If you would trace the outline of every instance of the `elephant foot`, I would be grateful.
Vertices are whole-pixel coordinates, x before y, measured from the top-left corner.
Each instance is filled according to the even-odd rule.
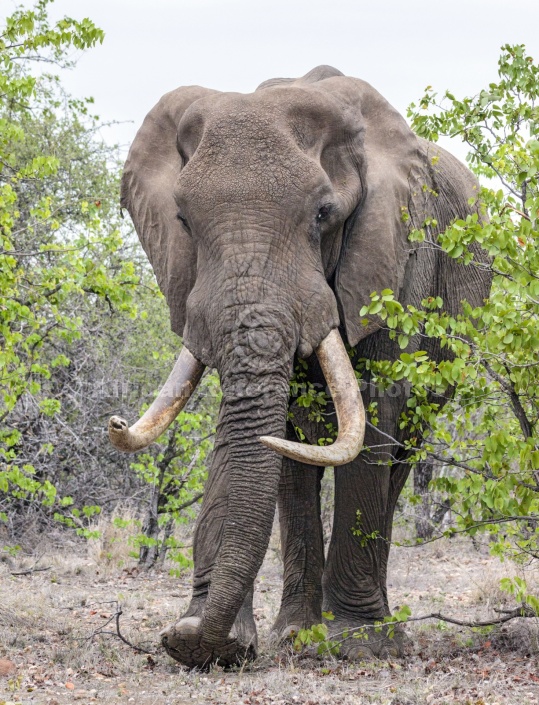
[[[271,644],[280,644],[293,640],[296,634],[302,629],[307,629],[322,621],[321,615],[310,611],[307,613],[305,609],[287,609],[281,608],[278,616],[271,630],[269,640]]]
[[[355,625],[349,621],[336,619],[329,624],[329,639],[337,643],[339,647],[339,658],[356,661],[369,660],[374,658],[383,659],[401,658],[404,654],[405,647],[410,641],[401,625],[376,627],[372,620],[357,622]]]
[[[292,624],[287,624],[283,627],[279,626],[273,626],[269,636],[269,643],[276,646],[294,640],[295,636],[303,627],[299,624],[290,623]]]
[[[218,646],[205,644],[200,631],[202,618],[195,616],[181,618],[177,623],[168,626],[160,634],[162,644],[169,656],[189,668],[195,668],[206,669],[215,664],[225,667],[236,666],[255,659],[257,655],[257,637],[255,627],[251,628],[243,622],[234,625],[226,641]]]

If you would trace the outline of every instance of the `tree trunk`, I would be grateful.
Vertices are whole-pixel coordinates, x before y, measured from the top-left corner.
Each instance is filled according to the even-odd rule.
[[[142,528],[142,532],[146,537],[156,542],[151,545],[144,545],[140,546],[138,563],[141,568],[148,570],[154,566],[159,554],[159,534],[160,528],[158,522],[158,510],[160,494],[160,483],[152,486],[147,515]]]
[[[430,482],[433,476],[433,464],[427,460],[416,464],[414,468],[414,494],[421,497],[421,503],[416,506],[416,514],[415,525],[417,538],[428,539],[433,535],[434,525],[430,515],[431,507],[431,501],[428,491]]]

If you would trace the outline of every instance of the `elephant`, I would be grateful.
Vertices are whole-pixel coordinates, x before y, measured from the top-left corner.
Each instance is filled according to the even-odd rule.
[[[256,657],[258,648],[252,607],[253,585],[268,545],[277,505],[284,565],[282,603],[271,634],[279,641],[322,620],[322,611],[334,613],[329,636],[383,620],[388,614],[387,568],[394,510],[410,469],[403,446],[409,432],[398,425],[407,398],[403,392],[378,397],[378,426],[366,422],[362,396],[368,401],[368,385],[361,393],[354,370],[356,360],[396,360],[402,352],[377,315],[359,316],[372,292],[390,289],[401,304],[421,307],[426,296],[440,296],[449,315],[459,314],[462,299],[477,307],[489,295],[489,267],[465,266],[434,246],[410,241],[409,231],[431,217],[432,242],[452,221],[478,212],[478,184],[467,168],[445,150],[416,136],[399,113],[368,83],[327,66],[320,66],[298,79],[270,79],[248,94],[222,92],[196,86],[182,87],[165,94],[144,120],[129,151],[122,179],[121,206],[128,210],[170,310],[171,327],[184,341],[172,374],[148,411],[131,427],[120,416],[109,419],[109,436],[115,447],[134,453],[157,439],[184,406],[206,367],[218,370],[222,393],[213,454],[194,538],[194,572],[191,604],[183,616],[160,634],[167,653],[186,667],[230,666]],[[308,381],[328,388],[332,398],[327,414],[339,425],[335,442],[320,446],[317,439],[329,435],[324,426],[299,414],[291,423],[290,381],[298,358],[303,359]],[[373,630],[366,640],[344,639],[340,654],[350,659],[399,654],[405,637],[399,633],[393,640]],[[332,535],[325,558],[320,513],[320,483],[325,467],[335,467],[335,503]],[[450,354],[432,340],[414,336],[407,351],[425,350],[436,361]],[[352,531],[360,511],[362,530],[385,540],[364,541]],[[295,426],[302,428],[309,442],[298,442]],[[474,249],[475,261],[486,262],[482,249]],[[373,448],[386,446],[373,463]]]

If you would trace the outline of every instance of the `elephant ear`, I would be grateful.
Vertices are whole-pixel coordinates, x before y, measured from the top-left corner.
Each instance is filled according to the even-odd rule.
[[[360,140],[350,148],[357,151],[357,163],[363,190],[361,201],[345,225],[343,243],[335,276],[335,289],[341,320],[345,327],[349,343],[354,346],[362,339],[379,328],[380,322],[376,316],[367,316],[368,324],[361,323],[360,309],[371,301],[370,293],[391,288],[397,299],[402,288],[407,261],[413,249],[408,240],[409,227],[407,223],[411,217],[416,221],[423,192],[422,185],[427,183],[427,168],[417,139],[400,114],[368,83],[355,78],[335,78],[324,82],[329,90],[342,101],[343,110],[354,113],[362,127]]]
[[[166,298],[170,311],[172,330],[181,336],[184,328],[186,300],[195,282],[197,254],[190,237],[177,217],[177,208],[174,198],[174,187],[182,166],[177,140],[178,125],[187,108],[198,99],[215,92],[201,87],[182,87],[164,95],[146,117],[133,142],[124,169],[121,187],[121,206],[128,210],[142,245],[150,261],[160,288]]]

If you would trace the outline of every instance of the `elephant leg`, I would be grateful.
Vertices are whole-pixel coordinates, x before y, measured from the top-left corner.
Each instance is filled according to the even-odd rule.
[[[202,505],[195,530],[193,551],[194,565],[193,590],[190,605],[179,621],[166,627],[161,633],[161,640],[168,654],[173,658],[190,667],[199,666],[204,659],[200,656],[200,636],[199,629],[205,604],[210,587],[212,573],[217,561],[227,514],[228,494],[228,479],[226,471],[228,463],[228,445],[221,432],[219,424]],[[252,606],[253,588],[248,593],[238,614],[231,632],[232,642],[230,664],[224,651],[220,661],[221,665],[230,665],[238,661],[238,652],[249,660],[257,656],[257,635]],[[215,659],[208,657],[208,664]]]
[[[320,623],[322,608],[322,577],[324,562],[324,548],[320,508],[320,487],[324,469],[304,464],[285,458],[280,481],[278,503],[284,571],[283,578],[283,592],[280,610],[272,630],[273,639],[280,641],[289,636],[291,632]],[[294,439],[293,431],[289,429],[287,433],[290,440]]]
[[[388,501],[383,534],[388,540],[381,543],[384,554],[382,562],[381,584],[383,590],[385,602],[388,614],[390,612],[387,594],[387,571],[392,535],[393,519],[398,499],[409,475],[410,471],[410,466],[406,461],[408,456],[404,455],[399,462],[391,467]]]
[[[340,642],[340,654],[349,658],[363,658],[367,656],[399,655],[402,645],[400,632],[391,641],[384,632],[377,632],[369,626],[389,615],[386,586],[388,551],[387,535],[392,519],[392,509],[389,517],[389,500],[391,492],[390,467],[368,463],[367,457],[362,454],[351,463],[335,469],[335,510],[333,530],[323,577],[324,611],[333,612],[334,619],[329,626],[331,637]],[[362,630],[363,638],[343,637],[343,632],[351,634],[367,624],[367,629]]]

